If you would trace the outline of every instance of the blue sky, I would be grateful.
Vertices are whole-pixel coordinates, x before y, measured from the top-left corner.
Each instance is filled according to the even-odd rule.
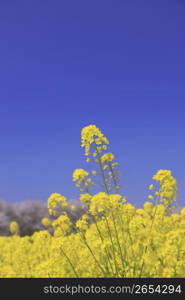
[[[135,204],[143,203],[147,198],[147,186],[152,182],[151,177],[159,169],[171,169],[179,184],[179,201],[184,205],[185,195],[185,137],[185,41],[184,37],[185,27],[185,1],[159,0],[144,1],[128,0],[120,1],[116,0],[86,1],[79,0],[59,1],[17,1],[1,0],[0,5],[0,36],[1,40],[0,59],[0,198],[10,202],[31,199],[46,201],[51,192],[58,192],[72,199],[78,198],[79,191],[72,182],[72,173],[75,168],[91,169],[90,165],[86,163],[80,143],[80,132],[83,127],[90,124],[96,124],[110,140],[110,148],[119,163],[125,185],[122,194],[127,195],[128,200]]]

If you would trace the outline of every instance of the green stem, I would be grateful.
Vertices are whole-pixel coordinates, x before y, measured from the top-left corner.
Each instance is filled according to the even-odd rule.
[[[100,169],[102,177],[104,184],[105,189],[107,193],[108,195],[109,193],[109,191],[107,185],[106,180],[103,169],[103,164],[102,163],[100,154],[97,148],[96,144],[95,143],[95,148],[97,152],[98,159],[100,167]]]
[[[102,244],[104,240],[100,230],[97,223],[95,216],[91,215],[90,216],[94,222],[98,233],[102,242]],[[108,265],[109,262],[112,271],[113,273],[113,271],[110,259],[109,254],[106,248],[105,251],[107,256],[108,264],[106,260],[106,268],[108,272],[109,273],[110,273]],[[85,187],[87,193],[91,194],[88,188],[89,187]]]
[[[120,254],[122,266],[124,270],[125,265],[124,267],[123,259],[123,255],[121,247],[119,240],[118,233],[116,226],[115,218],[113,213],[111,213],[112,218],[113,222],[114,228],[116,239],[118,246]]]
[[[117,193],[118,190],[117,185],[118,187],[116,180],[116,179],[113,168],[112,167],[111,162],[108,162],[109,167],[111,172],[114,185],[115,192]]]
[[[62,248],[61,247],[61,251],[66,258],[73,270],[75,274],[76,278],[80,278],[79,277],[71,261]]]
[[[133,260],[135,261],[134,267],[134,271],[135,270],[136,260],[136,259],[133,249],[133,243],[130,232],[129,228],[129,224],[128,219],[127,217],[127,224],[128,228],[127,232],[128,230],[128,235],[130,242],[131,249],[132,253]],[[134,272],[135,275],[135,271]]]
[[[144,252],[143,259],[140,272],[139,278],[141,278],[143,271],[145,263],[145,258],[147,251],[148,253],[149,243],[149,239],[148,237],[147,245],[145,247]],[[158,198],[157,200],[156,198],[156,205],[154,213],[151,224],[149,232],[150,232],[150,236],[151,234],[151,233],[153,226],[155,218],[157,211]]]
[[[113,241],[111,232],[107,217],[105,214],[105,216],[106,223],[108,230],[109,236],[111,241],[113,252],[113,256],[115,267],[117,278],[118,276],[118,268],[116,259],[115,254],[115,249]]]
[[[101,266],[101,265],[97,259],[96,258],[92,250],[88,244],[85,237],[82,233],[81,231],[78,231],[77,231],[75,226],[72,226],[75,232],[77,233],[79,232],[80,236],[82,240],[85,244],[85,245],[88,249],[93,257],[96,263],[106,278],[106,274],[104,270]]]
[[[85,236],[81,235],[84,237],[82,238],[86,246],[90,252],[94,259],[96,263],[102,272],[105,278],[107,277],[106,274],[106,273],[99,262],[96,258],[91,248],[87,242]]]

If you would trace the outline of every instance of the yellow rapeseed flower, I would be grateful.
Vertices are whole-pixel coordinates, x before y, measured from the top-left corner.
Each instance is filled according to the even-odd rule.
[[[58,193],[53,193],[53,195],[52,193],[48,199],[48,206],[47,204],[49,212],[52,215],[57,215],[57,209],[64,207],[68,206],[67,205],[67,201],[66,197],[65,197]]]
[[[16,221],[12,221],[9,226],[9,227],[11,234],[15,235],[19,235],[20,230],[19,225]]]
[[[149,190],[154,190],[155,188],[154,184],[150,184],[152,185],[149,185]]]
[[[90,174],[87,172],[83,169],[75,169],[73,173],[73,181],[83,182],[82,181]]]
[[[81,130],[81,146],[84,147],[85,147],[85,154],[87,157],[90,153],[90,147],[92,143],[95,143],[97,145],[103,144],[101,143],[107,144],[109,143],[108,139],[105,137],[104,136],[102,132],[94,125],[90,125],[85,127]]]
[[[110,162],[114,160],[115,157],[114,156],[112,153],[108,153],[104,154],[101,158],[102,163],[106,162]]]
[[[42,218],[41,222],[44,227],[49,227],[51,224],[51,220],[47,218]]]

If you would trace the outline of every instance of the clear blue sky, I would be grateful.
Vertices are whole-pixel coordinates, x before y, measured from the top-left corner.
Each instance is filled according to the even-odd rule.
[[[125,187],[122,192],[133,203],[141,203],[147,199],[147,187],[151,182],[152,175],[159,169],[171,169],[179,184],[179,200],[183,205],[185,200],[185,40],[185,2],[181,0],[153,0],[147,1],[137,0],[97,0],[91,1],[83,0],[26,1],[0,0],[0,174],[0,198],[11,202],[34,199],[46,201],[51,192],[59,192],[70,198],[78,198],[79,191],[72,182],[72,171],[76,168],[91,168],[85,161],[80,143],[80,132],[82,127],[91,124],[96,124],[110,140],[110,149],[119,161]]]

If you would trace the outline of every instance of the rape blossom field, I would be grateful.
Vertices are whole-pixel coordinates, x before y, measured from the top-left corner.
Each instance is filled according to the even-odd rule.
[[[165,278],[185,277],[185,207],[179,211],[176,207],[177,199],[177,183],[170,170],[159,170],[153,177],[149,190],[148,201],[143,204],[142,208],[137,208],[130,204],[119,192],[121,187],[119,169],[113,153],[108,152],[109,141],[95,125],[90,125],[83,128],[81,132],[81,146],[85,149],[86,162],[93,165],[92,174],[83,169],[76,169],[73,173],[73,181],[80,190],[79,198],[83,206],[84,213],[76,222],[72,222],[65,209],[67,207],[73,211],[77,208],[73,205],[69,204],[66,197],[58,193],[53,193],[48,199],[47,204],[50,218],[44,218],[40,221],[46,228],[29,236],[20,237],[19,232],[19,224],[13,220],[10,224],[11,237],[0,236],[0,277],[43,278],[75,278],[96,278],[100,277],[117,278],[156,278],[160,277]],[[98,193],[93,192],[95,185],[101,187]]]

